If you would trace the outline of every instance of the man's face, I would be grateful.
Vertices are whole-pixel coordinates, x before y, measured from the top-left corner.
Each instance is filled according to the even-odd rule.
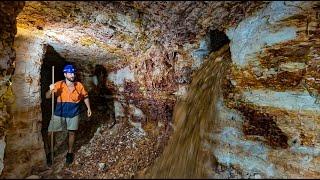
[[[65,78],[70,81],[73,82],[74,82],[75,78],[75,74],[73,73],[64,73]]]

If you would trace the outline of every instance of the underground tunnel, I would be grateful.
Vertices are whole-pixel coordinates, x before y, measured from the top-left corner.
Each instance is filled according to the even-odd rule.
[[[45,92],[49,90],[49,85],[52,84],[52,75],[54,75],[54,79],[53,77],[54,82],[61,81],[59,80],[64,80],[63,71],[63,67],[68,64],[63,58],[59,56],[55,50],[51,46],[47,46],[46,52],[44,56],[43,62],[41,66],[40,73],[41,94],[41,98],[42,126],[41,131],[45,149],[47,155],[50,151],[48,145],[49,143],[50,145],[50,138],[48,138],[48,129],[49,123],[51,119],[52,106],[51,99],[46,99],[45,96]],[[55,96],[54,107],[56,106],[56,100],[57,98]],[[52,72],[52,66],[54,66],[54,72]],[[58,143],[55,147],[59,147]]]
[[[22,1],[12,2],[2,1],[0,5],[0,22],[6,26],[0,26],[0,111],[0,178],[41,178],[45,179],[80,178],[110,179],[115,178],[246,178],[250,179],[271,178],[319,178],[320,174],[318,153],[320,140],[319,121],[319,53],[317,44],[319,39],[319,2],[278,1],[218,2],[202,2],[198,1],[176,2],[164,1],[160,2],[44,1]],[[52,66],[55,67],[54,82],[65,79],[61,69],[67,64],[72,64],[76,69],[76,81],[81,82],[87,91],[93,115],[87,118],[85,102],[80,103],[80,124],[75,136],[74,159],[70,165],[66,165],[67,141],[67,131],[57,133],[53,165],[48,167],[47,161],[48,145],[47,130],[51,117],[52,101],[43,97],[52,82]]]
[[[93,117],[87,118],[84,110],[86,110],[83,104],[81,104],[80,111],[81,120],[78,128],[85,129],[85,131],[77,133],[77,139],[79,139],[75,145],[75,150],[78,150],[82,145],[87,143],[93,136],[93,134],[101,124],[111,122],[110,127],[115,124],[112,94],[108,88],[106,87],[104,83],[107,77],[107,71],[102,65],[94,65],[93,73],[89,76],[93,78],[93,89],[88,93],[90,94],[89,98],[92,104]],[[47,158],[50,151],[49,145],[51,142],[50,135],[48,138],[48,127],[51,119],[52,107],[52,100],[46,98],[45,94],[49,89],[49,85],[52,84],[52,80],[55,82],[66,80],[63,74],[63,69],[66,65],[71,64],[77,69],[77,65],[73,63],[68,62],[57,53],[52,46],[48,45],[46,49],[40,72],[41,98],[42,126],[41,131]],[[55,133],[56,139],[54,150],[54,156],[58,156],[64,152],[68,144],[68,136],[67,131],[60,133]],[[81,81],[81,74],[79,71],[76,75],[76,81]],[[57,101],[56,95],[54,98],[54,107],[56,107]],[[53,73],[55,78],[53,80],[52,77]],[[52,71],[54,67],[54,73]]]

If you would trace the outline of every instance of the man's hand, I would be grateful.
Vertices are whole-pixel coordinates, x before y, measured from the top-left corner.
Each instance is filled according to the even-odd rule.
[[[46,98],[48,99],[52,97],[51,95],[52,95],[54,88],[54,84],[50,84],[52,85],[49,85],[49,89],[45,94]]]
[[[87,111],[87,115],[89,118],[92,114],[91,109],[88,109]]]
[[[50,91],[52,92],[54,89],[54,84],[51,84],[49,87]]]
[[[89,99],[87,96],[84,100],[85,103],[87,107],[87,116],[90,117],[92,113],[91,110],[90,106]]]

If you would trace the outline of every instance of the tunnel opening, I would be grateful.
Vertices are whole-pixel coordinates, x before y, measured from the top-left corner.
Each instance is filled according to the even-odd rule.
[[[84,69],[81,64],[77,64],[66,60],[57,53],[52,46],[48,45],[41,68],[40,78],[41,86],[41,94],[42,126],[41,131],[44,143],[44,147],[48,159],[50,150],[50,137],[48,137],[48,128],[52,113],[52,100],[45,97],[45,93],[49,90],[49,86],[52,82],[52,66],[54,66],[54,82],[60,81],[65,79],[63,72],[64,65],[71,64],[77,69],[75,80],[82,83],[88,93],[92,112],[92,117],[87,117],[87,108],[83,100],[81,101],[80,108],[80,120],[78,129],[76,132],[75,140],[73,148],[73,152],[77,152],[81,147],[89,142],[93,137],[95,133],[100,126],[105,125],[111,129],[116,123],[114,113],[113,99],[112,92],[107,88],[106,84],[108,73],[106,69],[101,65],[96,65],[92,68]],[[68,148],[68,135],[67,130],[61,132],[55,133],[54,157],[56,157],[66,153]],[[57,97],[55,97],[54,104],[55,109]],[[86,81],[89,77],[90,81]]]
[[[225,45],[230,43],[230,41],[226,34],[222,31],[216,29],[208,32],[209,42],[208,49],[210,53],[216,51],[217,51]]]
[[[45,94],[49,89],[49,85],[52,84],[52,66],[54,66],[54,82],[61,81],[59,80],[64,80],[63,69],[65,65],[69,64],[71,63],[67,61],[63,58],[56,52],[52,46],[48,45],[46,51],[41,68],[40,76],[41,90],[41,100],[42,122],[42,129],[41,127],[42,138],[44,142],[45,150],[46,154],[48,154],[50,150],[49,151],[49,146],[50,142],[48,138],[48,128],[52,113],[52,100],[50,99],[46,99]],[[57,149],[61,144],[61,140],[66,135],[64,134],[60,135],[60,133],[57,137],[59,143],[56,146]],[[57,98],[55,97],[54,103],[54,107],[55,107]]]

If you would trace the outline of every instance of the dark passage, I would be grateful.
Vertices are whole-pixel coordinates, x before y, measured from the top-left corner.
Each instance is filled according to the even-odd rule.
[[[94,135],[94,134],[101,125],[105,125],[111,128],[115,125],[116,121],[115,120],[114,104],[113,103],[114,101],[111,90],[107,88],[106,83],[108,75],[107,71],[104,66],[100,65],[95,65],[95,66],[91,73],[92,73],[93,89],[88,90],[92,113],[92,115],[89,119],[87,116],[86,106],[83,102],[82,107],[82,113],[80,114],[80,118],[79,130],[77,131],[76,138],[75,146],[74,148],[75,152],[80,149],[82,145],[87,144]],[[77,79],[81,82],[83,80]]]
[[[91,118],[87,117],[87,109],[83,100],[81,103],[81,110],[79,127],[76,132],[74,148],[73,149],[76,153],[83,145],[88,143],[94,134],[101,125],[105,125],[111,128],[115,124],[113,98],[111,91],[106,87],[107,75],[107,70],[101,65],[96,65],[90,73],[93,83],[93,87],[89,89],[87,84],[84,83],[83,74],[87,73],[81,66],[67,61],[56,52],[53,47],[49,46],[48,45],[41,69],[41,96],[42,100],[41,104],[42,116],[42,135],[45,147],[46,154],[50,153],[50,139],[48,139],[48,128],[52,113],[52,99],[45,99],[45,93],[49,90],[49,86],[52,82],[52,66],[54,66],[54,82],[60,81],[65,79],[63,72],[64,65],[73,64],[77,70],[76,75],[76,81],[82,82],[89,94],[89,98],[91,106],[92,114]],[[68,141],[67,130],[62,132],[54,133],[55,139],[54,151],[55,157],[67,151],[68,145]],[[56,104],[56,97],[55,99],[54,107]]]
[[[226,44],[229,44],[230,42],[230,41],[226,35],[223,31],[215,30],[211,30],[208,34],[208,35],[210,39],[210,43],[208,49],[210,53],[214,51],[216,51],[218,50]]]
[[[56,82],[64,79],[63,71],[63,67],[67,64],[70,64],[56,52],[53,47],[48,45],[46,53],[41,68],[41,72],[40,74],[41,78],[40,83],[41,81],[41,96],[42,102],[41,100],[42,120],[42,128],[41,130],[44,143],[46,152],[47,153],[49,152],[48,141],[47,135],[49,123],[51,118],[52,104],[52,100],[50,99],[46,99],[45,96],[45,92],[49,90],[49,86],[52,82],[52,66],[54,66],[54,82]],[[56,103],[56,97],[55,99],[55,105]]]

